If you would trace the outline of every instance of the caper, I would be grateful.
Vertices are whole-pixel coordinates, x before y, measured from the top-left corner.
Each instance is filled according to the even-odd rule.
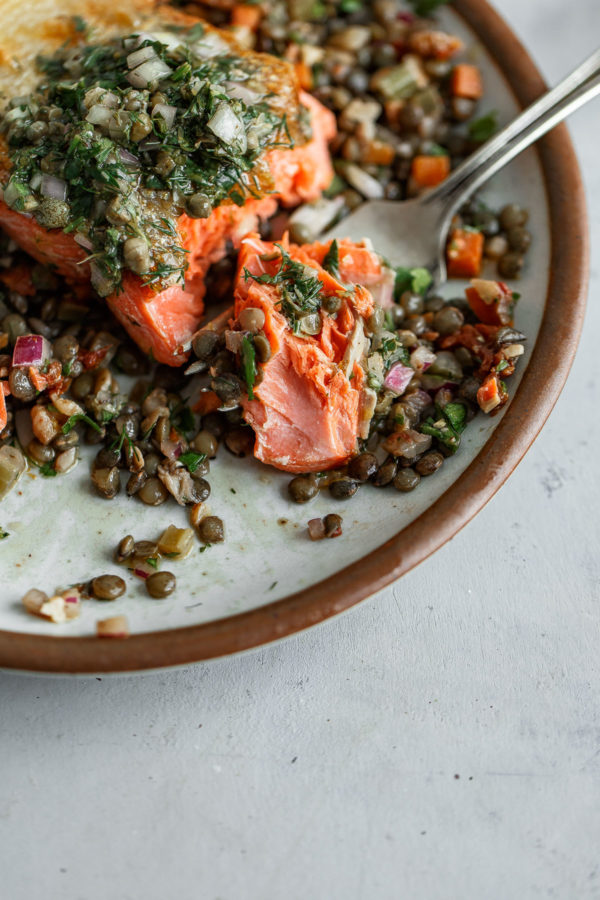
[[[297,503],[303,503],[307,502],[316,496],[319,490],[317,478],[313,473],[306,475],[301,475],[297,476],[290,481],[288,485],[288,491],[292,500]]]
[[[263,329],[265,322],[265,315],[263,309],[252,307],[246,307],[239,313],[239,321],[241,328],[245,331],[249,331],[255,334]]]
[[[375,333],[379,331],[384,327],[385,321],[385,311],[379,306],[375,306],[373,312],[369,317],[367,321],[367,325],[368,329],[371,333]]]
[[[151,264],[149,248],[147,241],[143,238],[139,237],[130,237],[125,242],[123,246],[123,255],[124,261],[127,267],[137,274],[141,274],[149,271]]]
[[[144,504],[152,506],[156,506],[165,502],[169,498],[169,493],[161,481],[155,477],[149,477],[137,494]]]
[[[401,468],[396,475],[393,480],[394,487],[401,492],[410,492],[416,488],[420,481],[420,475],[408,466],[407,468]]]
[[[363,452],[351,460],[348,467],[348,474],[353,478],[360,482],[366,482],[377,472],[378,466],[378,462],[376,456],[369,452]]]
[[[358,490],[359,485],[358,482],[349,478],[342,478],[332,482],[329,486],[329,493],[336,499],[341,500],[345,500],[355,495]]]
[[[96,599],[106,601],[112,601],[123,595],[126,590],[126,583],[121,577],[114,575],[102,575],[94,578],[91,582],[91,593]]]
[[[219,517],[213,516],[207,516],[200,521],[197,528],[199,537],[205,544],[210,544],[219,543],[224,541],[224,526],[222,521]]]
[[[207,195],[200,192],[198,192],[188,197],[186,204],[186,211],[191,218],[206,218],[212,213],[212,205],[210,200]]]
[[[92,481],[98,493],[103,497],[107,499],[112,499],[120,492],[120,474],[117,466],[109,468],[93,468],[91,475]]]
[[[156,572],[148,576],[145,581],[146,588],[149,595],[155,599],[162,599],[172,594],[176,587],[176,578],[174,574],[167,571]]]
[[[43,198],[35,212],[35,217],[39,223],[48,229],[63,228],[68,225],[70,218],[70,208],[68,203],[57,199],[49,198]]]
[[[329,295],[323,299],[322,307],[328,314],[332,315],[338,312],[341,307],[342,303],[342,299],[337,295]]]
[[[153,128],[152,118],[145,112],[137,112],[132,125],[129,136],[132,141],[137,143],[141,141],[151,133]]]

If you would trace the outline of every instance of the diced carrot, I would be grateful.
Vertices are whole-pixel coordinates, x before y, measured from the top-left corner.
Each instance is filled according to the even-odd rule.
[[[360,162],[364,164],[375,165],[391,165],[395,157],[395,151],[392,145],[384,141],[376,140],[372,140],[361,150],[360,157]]]
[[[450,171],[450,158],[446,155],[418,155],[413,158],[411,172],[413,178],[418,187],[434,187],[443,181],[448,175]]]
[[[294,66],[300,87],[305,90],[311,90],[313,86],[312,68],[305,63],[299,60]]]
[[[222,404],[222,402],[216,393],[212,391],[205,391],[201,392],[197,401],[192,407],[193,410],[201,415],[205,415],[211,412],[216,412]]]
[[[480,98],[483,94],[483,87],[481,75],[477,66],[462,63],[457,65],[453,68],[451,80],[451,90],[454,96],[476,100]]]
[[[480,272],[483,254],[484,237],[481,232],[457,228],[451,232],[446,252],[448,273],[449,277],[476,277]]]
[[[262,10],[259,5],[242,4],[238,4],[233,7],[231,15],[231,24],[237,26],[244,26],[256,32],[262,17]]]
[[[477,392],[477,400],[479,405],[483,412],[488,413],[502,404],[502,399],[499,381],[495,374],[490,374],[485,380]]]
[[[28,375],[33,387],[38,391],[44,391],[48,385],[48,381],[45,375],[36,367],[30,366],[28,370]]]
[[[0,332],[0,350],[1,350],[5,349],[8,345],[8,340],[9,336],[8,334],[4,332]]]
[[[482,323],[492,326],[507,325],[512,324],[512,308],[513,302],[512,293],[508,289],[504,290],[500,289],[492,303],[486,303],[481,297],[475,287],[470,287],[466,289],[466,297],[471,309]]]
[[[5,399],[4,386],[4,381],[0,386],[0,405],[0,434],[5,427],[7,423],[7,412]]]
[[[409,49],[420,56],[425,58],[430,57],[442,60],[448,59],[461,49],[463,45],[462,41],[458,38],[440,31],[426,30],[414,31],[408,40]]]

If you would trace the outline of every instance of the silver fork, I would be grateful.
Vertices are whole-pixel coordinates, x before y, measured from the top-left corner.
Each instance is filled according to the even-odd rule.
[[[597,50],[554,88],[543,95],[516,118],[457,167],[444,182],[415,199],[400,202],[376,200],[366,202],[324,234],[321,239],[348,238],[358,241],[371,236],[376,250],[395,264],[427,267],[432,272],[435,286],[446,280],[445,247],[448,229],[453,215],[478,188],[511,160],[578,108],[600,93],[600,50]]]

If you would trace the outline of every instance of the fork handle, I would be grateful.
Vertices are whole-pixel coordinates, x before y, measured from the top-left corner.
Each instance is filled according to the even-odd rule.
[[[600,50],[596,50],[589,58],[549,91],[528,107],[514,120],[459,165],[446,180],[422,197],[422,202],[441,204],[445,221],[486,181],[507,163],[582,105],[600,93]]]

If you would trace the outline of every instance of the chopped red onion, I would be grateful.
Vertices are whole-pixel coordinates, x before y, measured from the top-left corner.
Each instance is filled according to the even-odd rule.
[[[348,163],[344,170],[344,175],[349,184],[367,199],[380,199],[384,197],[384,189],[382,185],[378,180],[354,163]]]
[[[315,518],[308,521],[308,526],[309,536],[312,541],[322,540],[325,536],[325,526],[323,520],[320,518]]]
[[[249,106],[254,105],[261,101],[264,95],[261,94],[242,83],[236,82],[226,82],[222,85],[225,91],[230,98],[240,100]]]
[[[161,103],[158,103],[153,107],[152,114],[154,116],[160,115],[165,122],[167,129],[171,129],[175,120],[177,109],[177,107]]]
[[[131,168],[139,168],[141,164],[139,159],[133,154],[124,148],[120,148],[119,152],[119,156],[121,161],[125,165]]]
[[[436,354],[428,348],[424,346],[418,346],[413,352],[410,357],[410,362],[414,369],[421,371],[425,371],[436,361]]]
[[[398,362],[391,367],[384,380],[384,387],[400,396],[407,388],[415,373],[413,369]]]
[[[140,142],[138,145],[141,151],[151,151],[159,148],[162,144],[161,140],[155,137],[149,137]]]
[[[91,107],[86,117],[86,121],[93,125],[96,125],[107,129],[113,117],[113,111],[107,107],[97,104]]]
[[[247,139],[243,123],[230,106],[226,102],[221,102],[217,108],[215,114],[207,121],[207,127],[215,136],[226,144],[236,143],[240,152],[243,153],[247,150]]]
[[[143,89],[147,88],[151,85],[156,84],[167,77],[172,74],[172,69],[158,57],[147,61],[131,71],[126,76],[129,83],[134,87],[138,89]]]
[[[57,200],[64,201],[67,196],[67,185],[65,181],[55,176],[49,175],[43,175],[42,178],[40,189],[41,194],[46,197]]]
[[[247,334],[245,331],[235,331],[227,330],[225,334],[226,349],[233,353],[238,353],[241,351],[242,343]]]
[[[386,438],[383,443],[383,447],[387,452],[396,457],[402,457],[408,459],[412,459],[429,449],[432,443],[432,439],[430,435],[425,435],[411,429],[406,429],[402,431],[393,433]]]
[[[93,250],[93,245],[89,238],[80,232],[75,232],[73,236],[76,243],[77,243],[86,250],[91,251]]]
[[[129,69],[133,69],[145,62],[158,57],[153,46],[147,46],[130,53],[127,57],[127,65]]]
[[[19,336],[16,340],[12,358],[12,366],[41,366],[50,359],[52,355],[50,345],[47,339],[41,335],[31,334],[29,335]]]

